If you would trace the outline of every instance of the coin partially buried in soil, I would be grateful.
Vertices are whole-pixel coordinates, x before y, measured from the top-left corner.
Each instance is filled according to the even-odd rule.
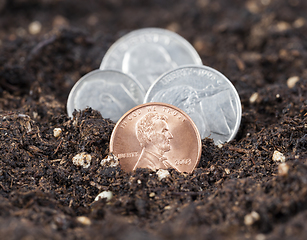
[[[85,109],[86,107],[90,107],[100,112],[104,118],[108,118],[115,122],[128,110],[136,106],[142,102],[145,94],[143,89],[137,81],[131,77],[117,70],[94,70],[81,78],[73,87],[70,92],[67,102],[67,113],[72,118],[74,109],[81,110]]]
[[[201,138],[196,126],[189,116],[180,109],[169,104],[161,103],[152,103],[152,102],[137,106],[126,113],[117,123],[112,133],[110,143],[110,150],[119,160],[122,169],[129,172],[139,168],[148,168],[153,170],[173,168],[180,172],[192,172],[197,165],[201,155]]]

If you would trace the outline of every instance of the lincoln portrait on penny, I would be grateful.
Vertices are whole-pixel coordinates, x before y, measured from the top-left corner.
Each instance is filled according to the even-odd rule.
[[[162,114],[149,112],[136,123],[136,136],[142,148],[142,151],[138,160],[136,164],[133,169],[134,170],[138,168],[149,168],[153,170],[162,169],[172,168],[171,164],[164,155],[167,152],[171,150],[170,141],[173,137],[173,136],[169,130],[169,128],[167,123],[168,117]]]

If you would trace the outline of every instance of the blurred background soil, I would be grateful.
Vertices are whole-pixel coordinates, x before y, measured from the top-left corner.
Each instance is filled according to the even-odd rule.
[[[0,239],[254,239],[258,240],[275,239],[307,239],[307,28],[307,2],[303,0],[128,0],[0,0],[0,222]],[[100,162],[108,155],[108,144],[114,123],[101,117],[99,113],[90,109],[76,113],[74,120],[68,118],[65,107],[69,91],[77,80],[86,73],[98,68],[106,51],[117,39],[130,31],[145,27],[160,27],[176,32],[185,38],[196,48],[205,65],[215,68],[228,77],[237,89],[241,99],[243,112],[240,129],[235,140],[221,146],[215,146],[211,139],[204,139],[200,164],[191,174],[183,174],[170,170],[170,176],[159,181],[155,172],[145,169],[126,174],[117,167],[102,166]],[[83,151],[91,155],[91,164],[88,169],[73,165],[72,158]],[[99,192],[110,190],[114,197],[109,201],[104,200],[94,201]],[[62,128],[61,134],[55,138],[53,128]],[[281,153],[283,157],[275,158],[274,151]]]

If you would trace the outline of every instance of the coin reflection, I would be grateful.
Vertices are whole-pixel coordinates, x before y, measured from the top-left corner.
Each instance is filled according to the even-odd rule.
[[[178,107],[187,113],[191,117],[198,128],[203,138],[204,137],[209,136],[211,131],[214,129],[214,131],[221,135],[226,135],[230,133],[230,129],[226,118],[219,99],[214,98],[214,96],[220,93],[228,90],[228,87],[218,85],[214,87],[213,86],[209,86],[203,89],[194,89],[193,87],[186,85],[181,85],[161,90],[156,94],[155,94],[151,101],[154,102],[162,102],[166,103],[171,104]],[[209,98],[212,98],[216,105],[215,112],[211,113],[210,106],[212,106],[212,102],[211,104]],[[210,118],[212,114],[214,114],[216,118]],[[229,111],[233,108],[228,107]]]
[[[107,118],[114,119],[118,119],[121,117],[123,110],[124,112],[122,104],[112,95],[107,93],[101,93],[99,96],[99,100],[97,105],[97,109],[101,112],[102,115],[107,114],[105,115]]]
[[[170,56],[166,50],[162,47],[156,44],[148,43],[144,43],[135,46],[128,50],[124,57],[123,62],[123,72],[127,74],[133,75],[137,79],[141,79],[142,85],[146,91],[150,86],[162,73],[166,72],[171,69],[177,67],[177,63],[173,62]]]

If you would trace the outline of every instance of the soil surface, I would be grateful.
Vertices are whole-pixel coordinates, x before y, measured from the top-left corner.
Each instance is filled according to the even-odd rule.
[[[6,0],[0,0],[0,231],[0,239],[251,239],[261,240],[272,239],[307,239],[307,7],[306,0],[145,0],[86,0]],[[191,175],[170,170],[170,176],[160,180],[155,172],[145,169],[138,170],[132,173],[125,173],[118,167],[103,166],[99,163],[108,155],[108,145],[114,123],[91,109],[76,113],[73,119],[68,118],[65,107],[70,89],[81,76],[99,67],[101,60],[111,44],[126,33],[144,27],[158,27],[172,30],[184,37],[196,48],[205,65],[215,68],[229,78],[235,86],[241,98],[243,114],[240,129],[234,140],[219,147],[214,145],[212,139],[203,139],[201,162]],[[85,168],[73,164],[72,158],[83,151],[91,155],[91,167]],[[108,202],[104,199],[94,201],[98,193],[109,190],[113,192],[113,198]],[[286,158],[284,164],[272,157],[276,150]],[[53,128],[62,128],[61,134],[55,138]]]

